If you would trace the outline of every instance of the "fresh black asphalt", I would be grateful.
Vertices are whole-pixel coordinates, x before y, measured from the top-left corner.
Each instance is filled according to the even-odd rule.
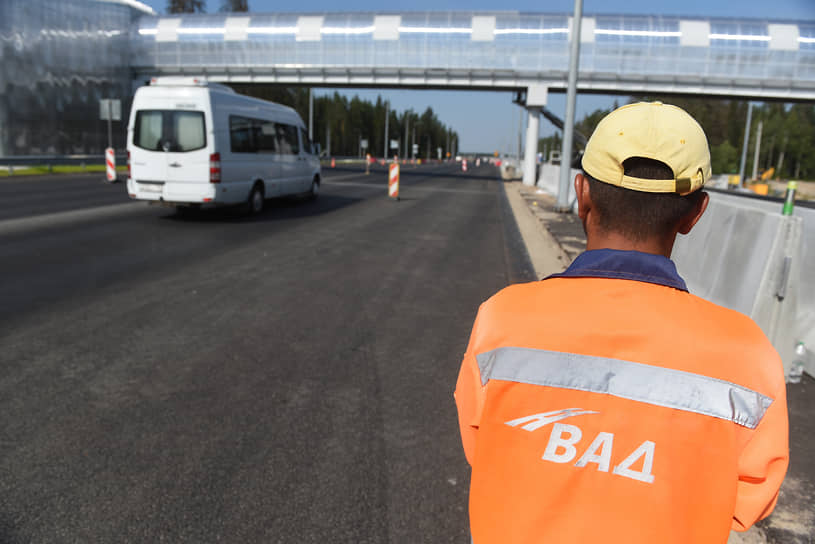
[[[405,167],[400,202],[386,197],[386,171],[377,167],[369,177],[356,170],[326,169],[320,199],[271,201],[263,213],[249,219],[230,209],[180,218],[169,209],[128,202],[123,185],[102,184],[99,175],[0,180],[0,542],[347,542],[360,543],[467,542],[468,468],[461,451],[452,391],[477,305],[510,282],[532,279],[495,171],[487,167],[463,175],[455,166]]]

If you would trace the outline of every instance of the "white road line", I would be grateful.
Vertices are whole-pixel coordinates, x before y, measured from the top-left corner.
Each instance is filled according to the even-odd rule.
[[[400,184],[400,193],[412,192],[425,193],[434,193],[441,192],[461,194],[474,194],[481,195],[494,193],[494,190],[457,189],[453,188],[435,188],[429,187],[407,186]],[[336,183],[337,186],[362,187],[372,188],[378,191],[383,191],[383,195],[387,193],[387,179],[383,179],[382,184],[351,182]]]
[[[124,202],[126,203],[115,204],[82,209],[44,214],[28,217],[0,220],[0,235],[6,235],[34,229],[67,225],[87,220],[107,218],[140,211],[147,211],[147,204],[140,202]]]
[[[346,179],[358,177],[366,175],[361,172],[360,173],[344,175],[342,176],[324,176],[322,179],[323,182],[328,182],[336,180]]]

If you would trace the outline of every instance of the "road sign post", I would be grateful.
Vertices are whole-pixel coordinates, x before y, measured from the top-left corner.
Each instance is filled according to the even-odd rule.
[[[112,135],[112,120],[121,121],[121,101],[118,99],[100,99],[100,120],[107,120],[107,135],[108,145],[105,151],[106,173],[106,180],[114,183],[117,179],[115,168],[115,152],[113,148]]]

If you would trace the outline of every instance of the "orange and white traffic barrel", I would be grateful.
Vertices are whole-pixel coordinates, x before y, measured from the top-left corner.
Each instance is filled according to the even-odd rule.
[[[468,169],[467,160],[463,158],[461,167],[463,172],[467,172]]]
[[[391,198],[399,199],[399,175],[400,167],[398,163],[392,163],[389,167],[389,182],[388,193]]]

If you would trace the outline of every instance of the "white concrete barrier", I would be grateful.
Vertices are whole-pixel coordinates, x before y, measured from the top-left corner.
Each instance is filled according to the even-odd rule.
[[[795,345],[801,340],[807,348],[806,372],[815,377],[815,259],[815,209],[796,206],[793,216],[781,216],[782,203],[732,194],[709,191],[711,200],[708,210],[689,235],[679,237],[672,256],[680,274],[686,281],[691,292],[708,300],[740,312],[753,318],[766,334],[780,354],[788,371],[793,360]],[[558,196],[560,165],[544,163],[536,186],[550,194]],[[572,203],[575,197],[572,183],[570,182],[568,202]],[[580,170],[571,169],[570,181]]]
[[[710,192],[711,201],[706,213],[689,235],[678,237],[672,257],[680,274],[686,281],[691,292],[711,301],[750,316],[763,330],[780,354],[788,372],[792,361],[796,342],[803,341],[810,351],[815,345],[815,283],[811,276],[802,272],[815,265],[811,247],[806,250],[802,233],[808,229],[815,237],[815,210],[797,207],[794,216],[781,216],[782,203],[714,192]],[[810,360],[805,367],[808,373],[815,376],[815,361]]]
[[[543,163],[540,169],[539,177],[536,186],[557,198],[559,189],[559,182],[561,166],[559,164]],[[577,205],[575,195],[573,182],[576,175],[581,171],[571,167],[570,172],[568,190],[568,201],[572,206],[573,211],[577,213]]]
[[[503,159],[500,168],[500,172],[502,180],[508,181],[521,178],[523,174],[522,164],[518,161],[514,159]]]

